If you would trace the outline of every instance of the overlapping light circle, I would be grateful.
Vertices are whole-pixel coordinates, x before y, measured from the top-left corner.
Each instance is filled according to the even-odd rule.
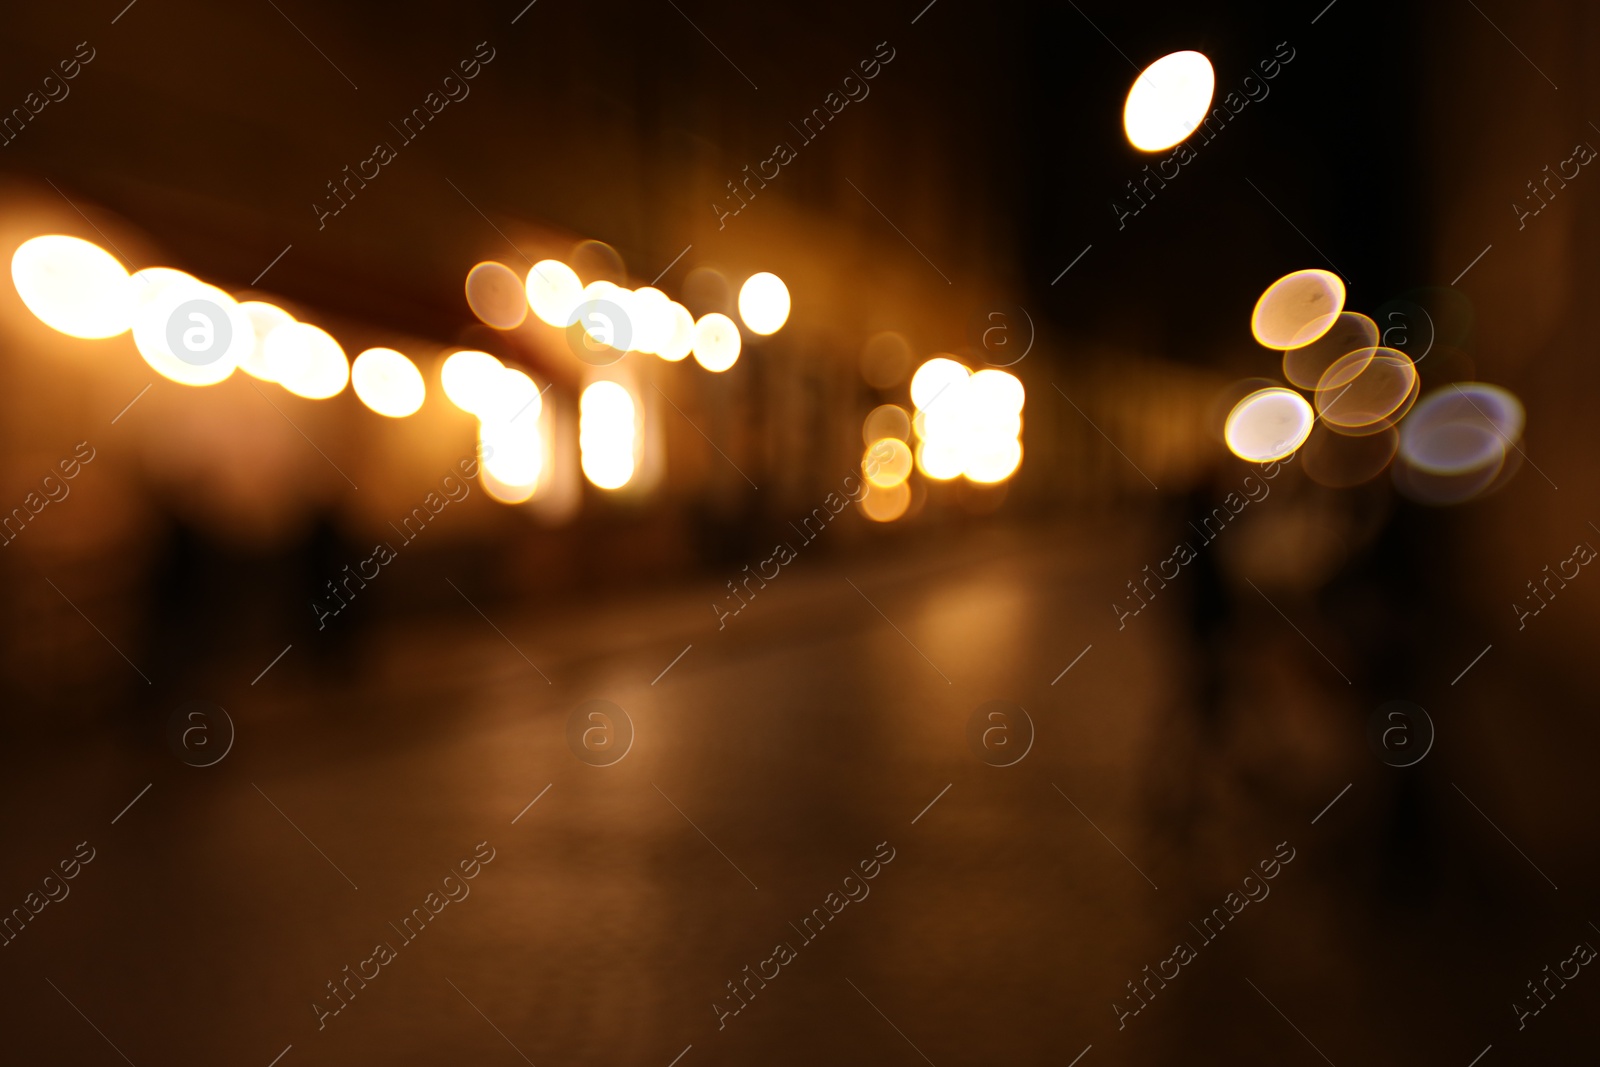
[[[294,322],[274,328],[268,336],[265,345],[265,359],[268,371],[281,386],[296,395],[309,399],[326,399],[339,394],[350,380],[350,367],[342,348],[335,339],[324,330],[308,323]]]
[[[1296,349],[1311,344],[1332,328],[1345,305],[1346,285],[1336,274],[1320,269],[1308,269],[1294,272],[1278,279],[1259,298],[1252,315],[1252,331],[1257,341],[1265,347],[1282,350]]]

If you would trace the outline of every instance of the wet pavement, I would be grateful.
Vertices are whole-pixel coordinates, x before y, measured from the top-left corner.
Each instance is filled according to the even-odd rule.
[[[378,625],[329,663],[296,648],[248,685],[274,649],[240,648],[205,676],[237,678],[222,699],[238,732],[225,756],[207,767],[222,727],[172,743],[93,727],[12,741],[4,758],[5,908],[43,902],[0,952],[8,1063],[495,1064],[1136,1063],[1466,1064],[1493,1043],[1488,1062],[1578,1062],[1529,1054],[1585,1042],[1595,996],[1577,977],[1519,1030],[1510,1003],[1586,936],[1575,885],[1556,893],[1465,803],[1443,757],[1401,772],[1373,758],[1362,700],[1309,645],[1325,623],[1294,605],[1248,607],[1230,623],[1216,701],[1197,707],[1196,656],[1179,586],[1120,629],[1108,602],[1151,555],[1115,523],[1082,522],[839,560],[801,557],[717,628],[720,577],[686,579],[671,589],[551,605],[486,604],[438,620]]]

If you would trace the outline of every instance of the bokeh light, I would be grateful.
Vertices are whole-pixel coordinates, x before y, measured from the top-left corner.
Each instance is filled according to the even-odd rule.
[[[605,280],[597,280],[584,287],[567,323],[568,331],[574,338],[574,351],[583,348],[585,361],[605,365],[617,360],[627,351],[635,349],[639,331],[637,299],[632,291]]]
[[[872,336],[864,345],[860,357],[860,367],[863,378],[868,384],[878,389],[891,389],[901,384],[911,370],[913,359],[913,352],[909,341],[901,334],[895,331],[882,331]]]
[[[674,340],[678,324],[673,302],[666,294],[655,288],[646,286],[633,291],[634,336],[632,346],[634,350],[649,354],[659,354],[663,348],[669,348]]]
[[[769,335],[778,331],[788,319],[791,308],[791,300],[788,288],[778,276],[769,272],[760,272],[749,277],[741,287],[738,298],[739,315],[747,327],[756,334]]]
[[[718,373],[726,371],[736,363],[740,355],[741,341],[737,325],[727,316],[713,311],[696,322],[693,354],[697,362],[706,370]]]
[[[655,353],[668,362],[678,362],[686,358],[693,349],[696,333],[696,323],[691,313],[680,303],[672,302],[670,306],[671,318],[671,332],[667,340],[658,347]]]
[[[492,408],[504,366],[496,357],[480,351],[464,350],[455,352],[446,358],[440,369],[440,382],[446,397],[461,410],[477,415]]]
[[[1258,463],[1268,463],[1290,456],[1306,441],[1313,427],[1314,415],[1310,403],[1298,393],[1284,387],[1272,387],[1253,392],[1238,402],[1228,417],[1224,435],[1227,446],[1239,458]]]
[[[191,386],[214,385],[228,378],[255,346],[255,331],[249,316],[229,294],[177,271],[153,276],[134,315],[133,332],[136,348],[151,367],[168,380]]]
[[[1422,472],[1439,475],[1461,475],[1501,461],[1505,452],[1520,439],[1524,426],[1525,412],[1519,400],[1507,390],[1484,383],[1457,383],[1434,391],[1416,405],[1400,429],[1400,452],[1406,462]]]
[[[478,435],[483,471],[487,473],[494,488],[492,496],[503,503],[519,503],[533,497],[545,473],[547,446],[544,433],[542,392],[534,380],[520,369],[503,367],[486,375],[492,385],[485,403],[479,405],[480,422]]]
[[[309,399],[328,399],[340,393],[349,381],[350,367],[341,347],[334,338],[322,329],[306,323],[295,322],[274,328],[266,341],[266,360],[269,371],[280,385],[293,394]]]
[[[1207,117],[1215,89],[1215,74],[1211,63],[1204,54],[1194,51],[1180,51],[1162,57],[1144,69],[1135,80],[1126,99],[1123,119],[1126,136],[1131,144],[1140,151],[1153,152],[1173,147],[1191,135]]]
[[[529,302],[523,281],[508,267],[496,261],[485,261],[477,264],[469,271],[465,283],[465,294],[470,309],[479,320],[496,329],[509,330],[521,325],[526,318],[529,308]]]
[[[359,353],[350,370],[352,388],[363,404],[376,413],[390,418],[401,418],[413,414],[421,408],[427,392],[422,374],[410,359],[396,350],[385,348],[372,348]]]
[[[950,387],[958,382],[965,382],[969,374],[968,368],[954,359],[943,357],[935,357],[923,363],[912,377],[910,388],[911,399],[916,408],[925,409]]]
[[[1419,387],[1418,372],[1409,357],[1395,349],[1379,348],[1374,355],[1362,350],[1345,356],[1326,371],[1316,393],[1316,406],[1320,417],[1333,431],[1349,434],[1376,432],[1398,421],[1415,401]],[[1352,374],[1348,371],[1348,364],[1361,368]]]
[[[601,380],[591,383],[580,396],[579,440],[581,468],[586,478],[597,487],[607,490],[620,489],[632,479],[636,464],[635,448],[637,435],[636,406],[630,392],[618,382]]]
[[[239,367],[257,379],[271,382],[275,380],[267,364],[265,343],[268,336],[276,327],[294,322],[294,317],[285,310],[265,301],[245,301],[240,304],[250,321],[255,339],[251,349],[240,362]]]
[[[581,299],[583,286],[576,272],[560,260],[546,259],[535,263],[528,273],[525,284],[525,297],[528,305],[538,319],[548,325],[564,328],[571,322],[573,312]]]
[[[86,339],[101,339],[116,336],[132,327],[135,304],[126,268],[113,256],[92,242],[65,235],[43,235],[26,240],[14,252],[11,268],[14,285],[25,306],[46,325],[66,335]]]
[[[885,404],[873,409],[863,421],[863,443],[869,446],[872,442],[885,438],[895,438],[909,443],[911,436],[911,419],[909,413],[902,407],[892,404]]]
[[[1006,480],[1019,468],[1022,457],[1021,440],[1013,436],[978,440],[970,444],[967,454],[964,458],[962,472],[969,481],[981,484],[995,484]]]
[[[911,491],[908,484],[901,482],[891,487],[885,488],[868,484],[858,502],[858,508],[872,521],[883,523],[893,522],[905,514],[911,502]]]
[[[958,477],[963,473],[964,461],[960,442],[948,437],[933,437],[922,440],[918,445],[915,454],[917,468],[928,478],[937,481],[947,481]]]
[[[905,442],[895,437],[886,437],[873,442],[867,449],[861,465],[864,476],[871,485],[886,489],[900,485],[907,480],[913,467],[913,453]]]
[[[1344,307],[1346,287],[1337,275],[1321,269],[1306,269],[1288,274],[1272,283],[1259,298],[1252,315],[1252,332],[1258,342],[1268,348],[1286,350],[1303,347],[1319,339],[1333,327]]]
[[[1307,345],[1285,351],[1283,358],[1284,375],[1291,384],[1307,390],[1317,389],[1327,371],[1336,363],[1341,363],[1348,377],[1336,384],[1341,386],[1365,368],[1362,360],[1346,358],[1360,353],[1370,360],[1379,347],[1379,330],[1375,320],[1363,314],[1346,310],[1341,312],[1324,335]]]

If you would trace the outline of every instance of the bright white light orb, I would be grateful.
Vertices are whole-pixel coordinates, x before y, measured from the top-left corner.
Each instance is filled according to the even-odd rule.
[[[1154,152],[1173,147],[1189,137],[1206,118],[1215,91],[1215,73],[1208,58],[1197,51],[1179,51],[1158,59],[1139,74],[1128,93],[1124,110],[1124,126],[1129,142],[1140,151]]]
[[[1238,458],[1257,463],[1268,463],[1283,459],[1295,452],[1310,435],[1315,418],[1311,405],[1298,392],[1282,387],[1272,387],[1255,391],[1239,401],[1226,420],[1224,437],[1228,447]]]
[[[571,320],[573,311],[581,300],[583,287],[578,275],[568,266],[559,260],[545,259],[533,265],[526,279],[525,292],[528,305],[538,319],[549,325],[564,328]]]
[[[504,365],[496,358],[484,352],[465,350],[453,353],[444,361],[440,373],[441,384],[447,398],[463,411],[476,415],[491,409]]]
[[[296,321],[290,313],[270,303],[261,301],[244,301],[240,305],[252,324],[255,341],[251,349],[240,362],[239,367],[258,380],[275,381],[266,363],[265,346],[266,337],[276,328]]]
[[[791,308],[790,294],[784,282],[776,275],[769,272],[762,272],[753,275],[744,282],[738,297],[738,308],[741,319],[752,332],[761,335],[769,335],[778,331],[787,321]]]
[[[61,333],[78,338],[101,339],[119,335],[131,327],[134,308],[127,271],[117,259],[94,243],[62,234],[30,238],[17,248],[12,259],[12,278],[23,303],[42,322]]]
[[[693,353],[697,362],[706,369],[715,373],[721,373],[732,367],[738,360],[741,348],[741,340],[737,326],[728,316],[714,312],[704,316],[696,323]]]
[[[580,464],[586,478],[597,487],[607,490],[620,489],[632,479],[635,469],[636,409],[633,397],[625,387],[614,381],[595,381],[585,389],[580,398]]]
[[[935,357],[923,363],[912,377],[910,388],[912,403],[919,409],[925,409],[953,384],[966,382],[970,372],[967,367],[955,360],[943,357]]]
[[[274,328],[268,336],[266,344],[266,359],[268,370],[282,387],[295,395],[309,399],[328,399],[340,393],[349,381],[350,371],[348,360],[338,342],[324,330],[306,323],[296,322]]]
[[[674,302],[671,305],[671,322],[672,328],[669,338],[658,348],[656,353],[661,358],[670,362],[679,362],[689,355],[694,346],[696,331],[696,323],[691,313],[681,304]]]
[[[226,379],[255,345],[254,327],[247,313],[228,294],[178,271],[149,281],[150,289],[134,315],[133,335],[137,349],[149,365],[167,379],[190,386],[214,385]],[[144,286],[144,282],[134,280],[133,285]]]
[[[406,417],[418,411],[424,402],[426,389],[422,374],[411,360],[396,350],[385,348],[371,348],[359,354],[351,367],[351,382],[357,396],[368,408],[381,415],[392,418]]]

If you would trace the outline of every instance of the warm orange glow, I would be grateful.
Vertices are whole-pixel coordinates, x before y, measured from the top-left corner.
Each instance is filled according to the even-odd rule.
[[[911,492],[908,484],[901,482],[889,488],[882,488],[868,484],[858,504],[861,510],[869,519],[881,523],[893,522],[905,514],[911,501]]]
[[[1201,52],[1181,50],[1158,59],[1139,74],[1129,91],[1124,108],[1124,127],[1129,142],[1140,151],[1153,152],[1173,147],[1189,137],[1207,116],[1215,90],[1215,74],[1210,62]]]
[[[59,332],[86,340],[114,337],[131,328],[135,306],[126,268],[112,255],[91,242],[64,235],[49,235],[30,238],[17,248],[12,259],[12,279],[22,301],[37,318]]]

